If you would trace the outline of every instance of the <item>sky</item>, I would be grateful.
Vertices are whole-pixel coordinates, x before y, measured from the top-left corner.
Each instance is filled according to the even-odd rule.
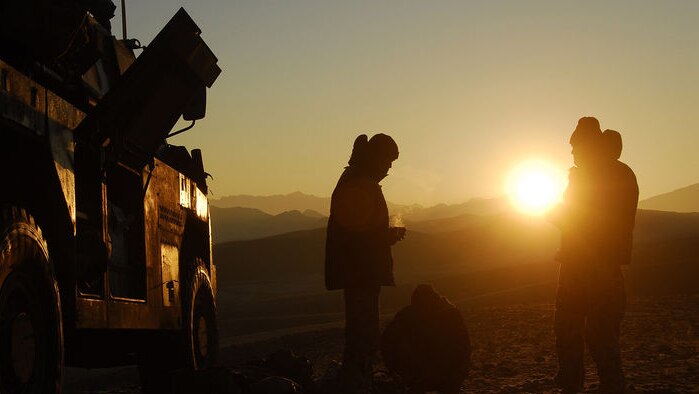
[[[568,138],[580,116],[596,116],[603,127],[620,131],[625,141],[622,159],[636,172],[642,199],[699,182],[699,1],[439,1],[289,0],[127,1],[128,36],[147,44],[182,5],[202,29],[202,36],[218,57],[222,74],[209,92],[207,115],[193,130],[168,140],[173,144],[202,148],[213,198],[239,194],[268,195],[299,191],[320,196],[329,196],[350,154],[353,141],[358,134],[388,133],[397,141],[401,155],[382,184],[387,199],[397,203],[459,203],[474,197],[495,197],[503,194],[508,173],[522,162],[533,159],[546,161],[563,171],[572,165]],[[121,36],[120,7],[113,22],[115,35]]]

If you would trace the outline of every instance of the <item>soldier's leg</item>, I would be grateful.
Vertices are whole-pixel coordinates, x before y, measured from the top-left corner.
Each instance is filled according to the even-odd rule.
[[[584,384],[584,327],[585,323],[584,316],[578,313],[573,313],[559,309],[556,310],[555,319],[556,348],[559,368],[556,377],[556,382],[559,387],[572,392],[582,391]]]
[[[462,374],[455,374],[443,377],[441,384],[437,388],[439,393],[444,394],[457,394],[460,392],[465,376]]]
[[[557,290],[554,329],[556,337],[556,346],[559,368],[556,378],[556,384],[568,392],[582,391],[584,384],[584,338],[585,316],[585,298],[584,281],[579,277],[578,272],[574,267],[561,266],[559,274],[559,285]]]
[[[361,323],[362,317],[361,305],[362,289],[352,288],[344,289],[345,313],[345,341],[343,357],[343,366],[342,371],[345,378],[350,380],[357,379],[360,373],[361,353]]]
[[[379,302],[380,286],[368,288],[366,303],[366,324],[367,350],[370,354],[375,356],[379,353],[380,345],[380,321],[379,316],[380,312],[379,307]]]
[[[626,300],[622,273],[619,267],[600,267],[597,277],[599,278],[597,285],[592,287],[594,294],[591,298],[590,311],[586,328],[586,338],[591,355],[597,366],[600,380],[600,392],[609,393],[622,393],[625,386],[619,342],[620,332],[620,326],[625,310]]]
[[[349,383],[353,383],[360,387],[364,387],[370,382],[373,363],[375,362],[379,347],[380,338],[378,300],[380,287],[368,287],[366,288],[357,288],[345,289],[346,324],[345,329],[345,345],[343,359],[343,379]]]

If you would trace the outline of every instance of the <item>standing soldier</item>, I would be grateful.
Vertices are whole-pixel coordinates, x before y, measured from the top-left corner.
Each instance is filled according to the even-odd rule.
[[[625,385],[621,362],[619,342],[620,328],[626,302],[621,266],[631,262],[632,235],[638,199],[638,188],[635,175],[628,166],[617,160],[621,152],[621,137],[616,131],[608,130],[602,133],[597,119],[589,116],[580,119],[570,139],[575,166],[571,172],[564,202],[555,220],[562,232],[561,249],[558,256],[560,267],[555,319],[556,346],[559,364],[556,382],[567,394],[582,391],[584,384],[584,348],[586,343],[598,370],[601,393],[622,393]]]
[[[327,290],[344,289],[346,320],[343,365],[340,377],[341,383],[348,392],[368,392],[371,382],[372,367],[378,355],[380,334],[379,325],[379,294],[381,286],[394,286],[392,267],[393,265],[390,247],[405,236],[405,228],[389,227],[388,209],[379,182],[386,176],[394,160],[398,158],[398,147],[392,138],[384,134],[377,134],[368,140],[366,135],[361,135],[355,140],[353,150],[348,164],[340,178],[332,195],[330,214],[327,231],[325,266],[325,281]]]

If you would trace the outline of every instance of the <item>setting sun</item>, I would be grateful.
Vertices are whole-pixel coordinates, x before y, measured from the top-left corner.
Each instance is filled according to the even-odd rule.
[[[551,164],[546,162],[537,160],[524,162],[515,168],[510,174],[507,181],[507,193],[513,204],[517,209],[527,214],[538,215],[542,214],[560,201],[565,185],[565,177],[562,171],[561,171]]]

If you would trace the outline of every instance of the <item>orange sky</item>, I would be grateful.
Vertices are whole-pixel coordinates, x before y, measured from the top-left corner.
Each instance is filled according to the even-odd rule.
[[[580,116],[596,115],[604,128],[619,129],[625,140],[623,159],[637,172],[642,198],[699,182],[699,111],[695,110],[699,99],[699,1],[560,2],[556,1],[280,1],[154,1],[128,3],[129,35],[148,43],[180,5],[184,5],[203,30],[204,37],[220,59],[223,73],[210,93],[207,117],[193,130],[169,142],[202,148],[215,199],[230,194],[281,194],[297,190],[328,197],[349,155],[354,137],[361,132],[385,132],[395,137],[402,152],[390,176],[383,182],[386,198],[394,202],[430,204],[501,195],[509,169],[529,158],[544,159],[563,169],[571,165],[568,137]]]

